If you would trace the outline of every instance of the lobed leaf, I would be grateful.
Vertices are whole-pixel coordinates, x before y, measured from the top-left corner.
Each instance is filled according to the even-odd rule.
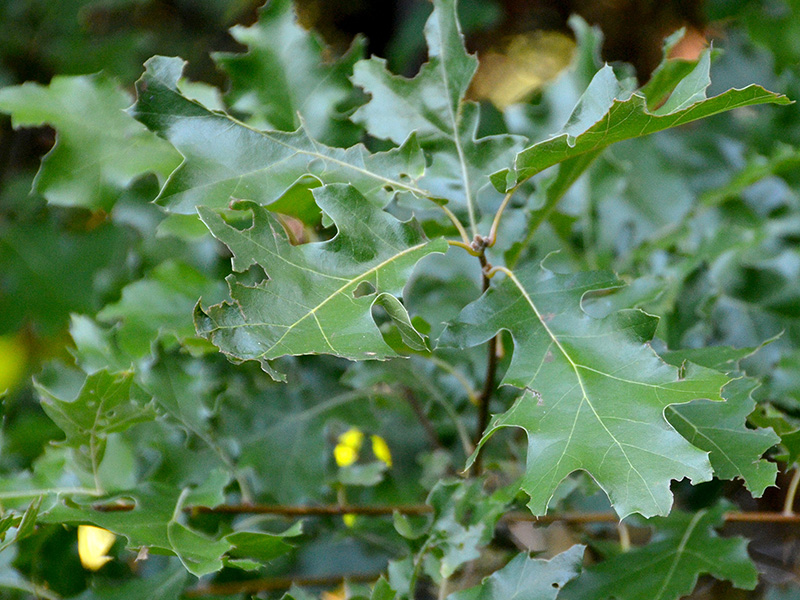
[[[232,109],[249,116],[248,123],[261,129],[293,131],[303,124],[310,135],[316,139],[336,145],[356,141],[359,131],[340,111],[340,106],[353,95],[353,87],[348,79],[354,64],[363,55],[364,45],[360,40],[342,59],[329,62],[323,60],[324,47],[316,37],[297,23],[291,0],[273,0],[261,8],[258,21],[250,27],[234,26],[230,31],[233,39],[249,48],[245,54],[216,53],[213,60],[230,76],[231,88],[227,96],[232,102]]]
[[[729,506],[720,503],[715,508],[701,510],[693,514],[675,510],[668,518],[652,520],[658,532],[654,541],[642,548],[635,548],[584,570],[579,578],[568,584],[559,598],[566,600],[606,600],[612,597],[618,600],[676,600],[692,592],[700,575],[709,574],[718,579],[729,581],[736,587],[742,589],[754,589],[758,581],[758,573],[747,553],[747,541],[742,538],[719,538],[714,529],[723,524],[723,517]]]
[[[460,209],[467,211],[470,224],[474,231],[478,217],[478,194],[489,187],[488,176],[510,162],[525,140],[519,136],[503,135],[475,139],[479,117],[479,105],[465,100],[466,93],[477,67],[477,58],[466,51],[456,12],[455,0],[435,0],[433,12],[424,28],[429,57],[413,80],[394,75],[387,70],[385,60],[376,58],[361,61],[355,65],[352,81],[371,95],[371,100],[354,113],[353,120],[363,125],[371,135],[401,144],[413,131],[419,137],[421,145],[432,153],[432,165],[419,183],[435,195],[454,203]]]
[[[385,342],[371,315],[372,306],[381,303],[384,295],[399,297],[417,261],[429,254],[446,252],[448,243],[442,239],[428,241],[415,221],[403,223],[373,205],[352,186],[328,185],[313,192],[319,206],[336,223],[338,235],[326,242],[292,246],[279,222],[267,211],[252,203],[236,203],[236,208],[253,212],[253,226],[243,232],[225,223],[218,213],[204,207],[199,209],[200,216],[215,237],[226,244],[233,254],[233,269],[241,273],[253,265],[261,265],[270,279],[251,287],[229,277],[232,301],[203,309],[199,304],[194,314],[197,330],[230,357],[241,360],[259,360],[267,372],[273,372],[267,361],[281,356],[325,353],[356,360],[388,358],[397,355]],[[399,321],[407,336],[413,328],[405,309],[398,303],[391,301],[389,315]]]
[[[555,600],[559,595],[564,585],[578,576],[586,546],[576,545],[549,560],[532,559],[525,553],[519,554],[504,567],[483,580],[480,585],[449,595],[448,600]]]
[[[646,516],[668,513],[671,505],[670,480],[687,477],[696,482],[710,480],[712,472],[707,455],[684,439],[663,417],[666,407],[700,398],[720,400],[720,389],[729,379],[717,371],[689,364],[683,373],[663,362],[647,344],[655,330],[656,319],[638,310],[619,311],[597,320],[581,310],[581,298],[586,292],[620,286],[619,281],[611,273],[597,272],[563,275],[532,265],[514,272],[467,307],[447,327],[440,341],[465,347],[481,344],[502,330],[510,331],[516,349],[502,383],[526,390],[509,411],[493,418],[479,445],[479,449],[500,427],[522,427],[528,434],[527,468],[521,488],[530,495],[529,509],[535,514],[544,514],[558,484],[574,470],[586,470],[607,494],[621,518],[636,511]]]
[[[179,164],[180,156],[168,143],[149,132],[123,111],[130,103],[130,97],[105,76],[97,74],[85,76],[57,76],[46,86],[30,82],[0,90],[0,111],[11,114],[14,127],[53,126],[58,132],[56,144],[43,160],[34,183],[34,191],[41,193],[51,204],[110,210],[120,193],[138,177],[152,172],[165,179]]]
[[[154,57],[146,63],[146,71],[137,83],[138,99],[130,112],[149,128],[170,141],[184,157],[182,164],[174,171],[155,201],[171,212],[190,214],[199,206],[224,208],[232,197],[250,200],[266,205],[277,201],[294,186],[310,176],[321,183],[348,183],[382,207],[396,192],[407,192],[424,197],[429,195],[414,184],[424,170],[425,162],[414,135],[410,136],[400,148],[372,155],[360,144],[347,149],[328,147],[314,140],[302,127],[295,132],[259,131],[223,113],[212,111],[183,95],[177,87],[185,63],[179,58]]]
[[[145,392],[135,383],[133,372],[110,373],[105,369],[87,376],[79,391],[74,395],[65,390],[48,388],[40,382],[33,383],[40,396],[42,407],[47,414],[66,434],[63,444],[75,450],[86,468],[96,474],[99,465],[102,460],[108,435],[126,430],[135,424],[152,420],[156,414]]]
[[[656,110],[648,110],[646,97],[638,93],[628,94],[616,77],[611,67],[607,65],[596,74],[560,133],[522,150],[516,157],[512,168],[492,174],[492,182],[501,191],[512,189],[521,182],[552,166],[578,155],[599,150],[619,141],[643,136],[741,107],[769,103],[783,105],[792,103],[786,96],[768,91],[758,85],[751,85],[743,89],[732,89],[711,98],[706,98],[706,90],[710,83],[710,52],[706,52],[694,68],[679,81],[665,103]]]
[[[747,418],[757,407],[751,395],[760,384],[754,379],[741,377],[732,381],[723,388],[722,396],[727,400],[723,403],[700,400],[688,404],[669,407],[666,412],[668,420],[689,442],[707,452],[716,476],[721,479],[741,478],[754,497],[761,497],[766,488],[775,484],[778,465],[763,458],[765,452],[782,440],[771,428],[748,428]],[[730,371],[738,367],[739,360],[753,354],[753,348],[736,349],[725,347],[708,347],[696,349],[673,351],[660,355],[669,363],[679,367],[687,360],[711,368]]]

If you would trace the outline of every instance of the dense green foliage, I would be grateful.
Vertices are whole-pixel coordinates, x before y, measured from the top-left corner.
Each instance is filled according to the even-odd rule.
[[[695,61],[665,60],[641,89],[625,65],[602,65],[599,32],[573,19],[578,46],[571,66],[527,103],[499,110],[467,99],[478,58],[466,51],[455,0],[435,0],[424,30],[429,56],[413,79],[393,74],[383,58],[364,58],[363,40],[334,61],[316,36],[297,25],[291,0],[271,0],[252,25],[231,30],[246,50],[212,55],[229,82],[228,90],[186,79],[184,59],[157,55],[146,62],[133,98],[110,74],[66,75],[0,88],[0,108],[17,128],[51,126],[57,138],[34,175],[18,164],[0,189],[0,393],[4,391],[0,467],[0,595],[5,598],[139,598],[282,596],[282,577],[319,584],[290,590],[285,599],[304,600],[349,579],[339,597],[390,600],[436,597],[457,600],[676,600],[702,582],[772,600],[798,591],[752,560],[746,536],[720,537],[726,514],[743,510],[779,510],[800,456],[800,118],[787,95],[800,82],[797,49],[787,37],[766,35],[761,14],[742,6],[726,8],[739,21],[722,56],[709,48]],[[525,518],[599,511],[616,515],[583,528],[547,530]],[[81,537],[99,533],[92,563],[75,531],[88,524],[116,534],[81,528]],[[800,11],[791,1],[770,15],[790,29]],[[742,527],[754,547],[776,549],[782,541]],[[125,78],[130,66],[118,60],[98,65]],[[763,86],[737,79],[755,73]],[[301,519],[300,507],[319,508]]]

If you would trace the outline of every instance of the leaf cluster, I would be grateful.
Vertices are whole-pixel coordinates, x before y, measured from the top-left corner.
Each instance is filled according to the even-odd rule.
[[[290,0],[271,0],[252,25],[230,30],[246,51],[211,56],[230,82],[227,91],[186,78],[183,58],[156,56],[147,61],[133,98],[107,75],[58,75],[47,85],[28,83],[0,88],[0,108],[17,128],[51,126],[57,139],[35,174],[3,187],[0,238],[0,392],[5,392],[0,461],[0,586],[15,598],[177,598],[184,594],[236,597],[284,577],[326,584],[330,574],[346,578],[343,597],[395,600],[435,595],[457,599],[683,598],[708,576],[751,591],[759,581],[744,537],[719,537],[732,497],[750,506],[776,485],[778,468],[791,469],[800,455],[800,198],[796,190],[800,122],[788,97],[755,84],[718,90],[711,83],[711,49],[692,61],[666,59],[642,89],[619,68],[598,63],[600,33],[573,20],[578,46],[571,66],[531,101],[499,111],[468,98],[479,58],[467,52],[455,0],[435,0],[423,30],[428,58],[413,78],[395,74],[358,39],[344,56],[332,60],[319,38],[299,26]],[[624,537],[619,545],[613,525],[589,528],[531,558],[519,516],[613,510]],[[96,574],[82,573],[71,545],[76,526],[91,524],[119,536],[111,561]],[[800,75],[778,58],[771,88],[788,90]],[[36,562],[46,553],[58,568],[75,564],[77,576],[60,581]],[[357,437],[344,464],[335,451],[348,435]],[[629,527],[649,539],[628,548]],[[316,597],[296,586],[284,598]],[[787,129],[781,144],[762,135]]]

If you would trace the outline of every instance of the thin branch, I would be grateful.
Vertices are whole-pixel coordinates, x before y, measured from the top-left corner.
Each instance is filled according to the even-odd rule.
[[[487,366],[484,381],[484,385],[478,400],[478,420],[474,444],[477,447],[488,425],[489,417],[489,406],[494,391],[498,359],[497,352],[499,333],[489,341],[487,346]],[[490,279],[487,273],[490,267],[484,253],[480,257],[482,269],[482,288],[484,292],[488,290],[490,283]],[[476,474],[480,474],[483,468],[480,452],[473,463]]]
[[[453,212],[448,209],[445,205],[437,203],[437,204],[445,213],[456,228],[461,236],[462,240],[465,244],[469,245],[470,241],[469,236],[460,221]]]
[[[194,514],[271,514],[290,517],[329,516],[339,516],[350,513],[366,516],[388,516],[396,512],[407,515],[425,515],[433,512],[433,507],[424,504],[390,505],[327,505],[305,506],[243,504],[225,504],[214,507],[192,506],[184,507],[183,511]],[[523,522],[527,521],[543,524],[562,522],[577,524],[596,523],[619,523],[619,516],[613,512],[567,512],[536,516],[527,511],[511,511],[502,516],[501,520],[506,521]],[[800,525],[800,513],[786,514],[775,511],[747,511],[739,512],[734,511],[724,514],[725,522],[774,522]],[[105,512],[131,511],[136,507],[130,504],[93,505],[94,510]]]
[[[495,245],[497,237],[497,233],[502,216],[514,193],[519,188],[516,186],[507,192],[497,212],[496,213],[491,226],[489,235],[487,239],[487,246],[492,247]]]
[[[208,584],[184,591],[184,597],[220,596],[229,596],[243,594],[256,594],[260,592],[288,589],[293,585],[315,587],[315,586],[328,587],[347,581],[360,582],[371,582],[377,580],[382,573],[352,573],[354,574],[310,577],[306,576],[274,578],[269,578],[213,584]]]
[[[409,388],[405,387],[402,390],[402,395],[411,408],[424,430],[432,447],[436,449],[444,448],[433,424],[428,417],[414,394]]]
[[[795,465],[792,479],[788,488],[785,500],[782,514],[787,515],[793,515],[794,511],[793,509],[797,492],[798,486],[800,483],[800,469]]]

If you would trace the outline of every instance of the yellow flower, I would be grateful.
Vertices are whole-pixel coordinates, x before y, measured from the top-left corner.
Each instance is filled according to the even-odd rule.
[[[392,467],[392,459],[390,450],[384,438],[377,435],[372,435],[371,437],[373,454],[380,460],[385,463],[388,467]]]
[[[363,443],[364,434],[358,428],[352,428],[347,431],[338,437],[338,442],[334,449],[334,457],[336,462],[339,467],[343,467],[351,465],[358,460],[359,451]]]
[[[112,559],[107,553],[114,543],[116,536],[111,532],[102,528],[86,525],[80,525],[78,528],[78,549],[81,562],[84,568],[94,571],[99,569]]]
[[[351,528],[354,526],[356,519],[356,514],[351,513],[347,513],[342,516],[342,519],[346,527]]]

